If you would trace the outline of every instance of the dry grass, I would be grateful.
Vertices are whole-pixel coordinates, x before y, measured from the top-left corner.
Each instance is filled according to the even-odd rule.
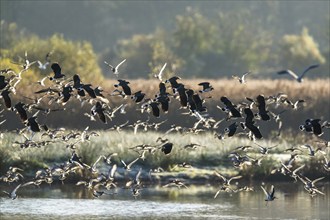
[[[260,94],[262,94],[266,96],[275,95],[280,92],[286,93],[289,98],[295,99],[299,98],[317,100],[326,98],[330,96],[330,78],[324,78],[326,79],[306,80],[302,83],[298,83],[292,80],[275,80],[271,79],[259,80],[250,80],[245,84],[241,84],[237,81],[233,79],[220,79],[216,80],[212,79],[195,79],[187,80],[183,79],[178,81],[184,84],[186,88],[190,88],[196,91],[201,89],[201,86],[197,86],[200,82],[209,81],[214,88],[214,92],[212,94],[213,99],[217,100],[222,96],[226,96],[235,100],[241,100],[247,97],[254,97]],[[155,80],[135,79],[137,80],[128,80],[133,92],[141,90],[150,97],[151,97],[158,92],[159,81]],[[116,80],[107,80],[104,84],[104,89],[110,92],[113,88],[112,85],[116,83]]]

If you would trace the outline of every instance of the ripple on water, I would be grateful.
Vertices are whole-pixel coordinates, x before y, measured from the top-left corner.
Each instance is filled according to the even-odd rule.
[[[224,212],[232,205],[226,204],[208,204],[186,203],[160,202],[136,200],[100,200],[96,199],[92,200],[60,199],[26,199],[22,198],[17,200],[1,200],[1,216],[11,218],[14,216],[16,220],[21,217],[26,219],[28,217],[38,216],[38,218],[49,219],[59,218],[82,219],[91,219],[122,218],[141,218],[159,219],[171,217],[172,218],[185,218],[189,219],[194,218],[211,218],[232,219],[239,219],[239,216],[227,215],[229,216],[223,215],[219,216],[218,213]]]

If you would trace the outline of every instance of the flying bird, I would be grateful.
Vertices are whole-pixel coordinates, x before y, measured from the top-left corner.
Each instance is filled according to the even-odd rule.
[[[103,62],[107,65],[108,65],[113,73],[114,74],[118,77],[119,71],[118,70],[121,65],[127,60],[125,59],[122,61],[115,67],[111,65],[105,61]]]
[[[163,72],[167,64],[168,63],[165,63],[158,74],[156,76],[156,74],[153,76],[161,81],[163,81],[162,78]]]
[[[20,184],[17,186],[16,187],[13,191],[9,193],[10,192],[3,191],[6,195],[7,193],[7,196],[13,200],[15,200],[17,197],[16,191],[21,187],[21,184]]]
[[[232,78],[237,79],[241,84],[245,84],[247,81],[245,79],[247,75],[251,73],[250,71],[245,73],[242,75],[242,77],[236,75],[232,75]]]
[[[59,64],[57,63],[53,63],[51,66],[52,71],[53,69],[54,75],[55,76],[48,78],[51,80],[63,78],[65,75],[61,73],[61,68]]]
[[[300,83],[303,82],[303,78],[306,73],[312,69],[319,67],[319,64],[314,64],[316,65],[312,65],[305,69],[301,75],[299,77],[296,73],[289,69],[279,71],[279,72],[276,73],[280,75],[288,74],[293,77],[293,78],[297,80],[296,81]]]
[[[274,193],[275,195],[275,189],[273,185],[272,184],[270,192],[268,192],[263,188],[265,187],[261,186],[262,190],[263,190],[266,196],[265,202],[266,201],[267,203],[266,204],[267,206],[268,201],[272,201],[277,198],[275,197]]]

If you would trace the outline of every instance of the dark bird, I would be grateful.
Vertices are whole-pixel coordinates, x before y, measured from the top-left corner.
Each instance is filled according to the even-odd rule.
[[[15,189],[11,192],[9,193],[5,191],[3,191],[6,195],[7,193],[7,195],[10,199],[14,200],[18,197],[16,193],[16,192],[21,186],[21,184],[19,184],[19,185],[15,187]]]
[[[92,107],[91,112],[91,113],[93,116],[98,115],[99,119],[104,123],[107,123],[106,118],[104,112],[105,108],[103,108],[102,104],[100,102],[96,102],[96,104]]]
[[[121,86],[123,90],[125,95],[131,95],[131,90],[129,86],[128,87],[129,82],[124,80],[119,79],[118,82],[120,83],[113,85],[116,87],[117,87]]]
[[[136,92],[135,92],[131,98],[131,99],[135,101],[135,103],[139,103],[144,99],[145,95],[145,93],[143,93],[140,91]]]
[[[233,136],[236,132],[238,126],[237,122],[235,122],[233,123],[226,128],[224,130],[225,134],[226,132],[228,136],[229,137]]]
[[[167,154],[171,153],[173,145],[173,143],[168,142],[164,144],[161,146],[161,151],[164,152],[165,155],[169,155]]]
[[[167,113],[169,109],[169,104],[170,100],[169,97],[165,96],[160,96],[156,98],[157,102],[159,102],[161,104],[161,108],[163,112]]]
[[[53,63],[51,66],[52,71],[53,69],[54,75],[54,76],[49,78],[50,80],[59,79],[65,77],[65,75],[61,73],[61,68],[59,64],[57,63]]]
[[[177,91],[178,95],[179,93],[180,103],[182,107],[187,107],[188,102],[188,98],[186,92],[186,90],[183,84],[179,83],[181,84],[178,84],[176,88],[174,89],[176,93]]]
[[[28,118],[25,108],[24,109],[25,104],[21,102],[18,102],[14,107],[19,115],[22,122],[25,122]]]
[[[82,87],[87,93],[91,98],[96,98],[96,95],[93,88],[91,88],[91,84],[84,84]]]
[[[179,85],[177,81],[178,79],[182,79],[181,78],[177,76],[175,76],[171,77],[171,78],[166,80],[165,83],[170,83],[172,88],[173,88],[173,89],[178,87]]]
[[[61,93],[60,94],[61,98],[62,97],[61,101],[62,105],[65,105],[69,100],[71,96],[72,91],[73,91],[71,86],[69,85],[65,85],[62,89]]]
[[[69,160],[69,163],[74,163],[80,166],[81,167],[85,167],[85,164],[81,161],[81,157],[79,156],[78,155],[75,151],[73,151]]]
[[[306,121],[305,119],[305,124],[299,126],[300,130],[304,131],[305,130],[307,132],[312,132],[317,136],[321,136],[323,134],[322,127],[320,123],[321,120],[319,119],[307,119]]]
[[[11,98],[9,96],[10,92],[7,88],[5,91],[4,89],[1,93],[1,96],[3,99],[5,103],[6,108],[10,109],[12,104],[11,102]]]
[[[38,122],[37,124],[36,119],[37,117],[35,116],[31,116],[33,117],[28,118],[27,125],[29,129],[33,132],[40,132],[40,128]]]
[[[277,198],[275,197],[274,193],[275,195],[275,189],[273,185],[272,184],[270,191],[271,192],[268,192],[265,190],[263,186],[261,186],[262,189],[266,196],[265,202],[266,200],[266,206],[268,202],[268,201],[272,201]]]
[[[256,103],[259,111],[258,114],[261,118],[262,120],[266,121],[270,120],[270,116],[268,115],[268,111],[266,109],[266,104],[265,99],[263,95],[258,95],[256,99],[257,101]]]
[[[245,107],[244,112],[246,115],[245,123],[252,124],[253,124],[254,115],[251,109],[250,108],[246,108]]]
[[[209,92],[215,89],[209,84],[211,83],[208,82],[202,82],[197,85],[199,85],[203,87],[202,90],[198,91],[201,93]]]
[[[166,97],[170,94],[166,92],[166,87],[165,83],[161,82],[160,84],[159,82],[159,94],[156,96],[164,96]]]
[[[160,110],[158,106],[159,106],[159,102],[152,102],[147,105],[150,106],[152,110],[152,114],[156,117],[160,117]]]
[[[257,127],[252,123],[245,123],[245,125],[253,134],[255,138],[260,139],[263,137],[258,127]]]
[[[75,74],[73,77],[73,83],[74,81],[73,88],[77,90],[78,94],[79,95],[83,97],[85,96],[85,93],[83,89],[83,84],[81,82],[79,75]]]
[[[226,106],[225,108],[221,108],[224,112],[228,112],[228,111],[230,112],[229,117],[229,118],[233,117],[234,118],[238,118],[242,117],[240,112],[234,107],[237,107],[232,104],[232,102],[226,97],[224,96],[220,98],[220,101]]]
[[[193,94],[192,97],[193,102],[195,103],[196,109],[199,112],[205,112],[207,110],[205,106],[203,106],[204,100],[202,100],[200,96],[197,94]]]
[[[5,80],[5,76],[1,75],[0,76],[0,90],[4,89],[8,84],[9,83]]]
[[[290,69],[284,70],[277,72],[277,74],[281,75],[285,74],[289,74],[291,76],[295,79],[296,79],[297,82],[301,83],[303,80],[304,75],[309,71],[312,69],[319,67],[319,64],[314,64],[316,65],[312,65],[305,69],[301,75],[299,76],[291,70]]]

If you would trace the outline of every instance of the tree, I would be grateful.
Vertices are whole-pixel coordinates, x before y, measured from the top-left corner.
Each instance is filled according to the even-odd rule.
[[[319,49],[318,45],[313,38],[309,33],[308,28],[304,27],[300,35],[284,35],[279,44],[280,45],[278,54],[281,54],[279,62],[286,68],[292,68],[294,69],[298,67],[305,67],[311,64],[319,63],[320,64],[324,64],[326,60],[322,55]]]
[[[0,59],[1,69],[10,68],[18,69],[18,65],[6,62],[10,60],[14,62],[22,63],[26,51],[29,62],[39,60],[43,63],[46,62],[45,57],[47,53],[51,52],[51,62],[58,62],[62,68],[63,73],[69,78],[75,74],[79,74],[84,83],[100,83],[103,78],[102,72],[97,63],[97,57],[90,42],[71,41],[66,39],[61,35],[56,34],[48,38],[42,39],[33,34],[27,34],[23,37],[19,36],[11,39],[12,33],[21,33],[15,24],[10,24],[6,29],[12,30],[1,34],[8,40],[1,44],[1,54]],[[45,75],[53,74],[49,64],[46,70],[40,70],[37,65],[33,65],[30,70],[23,74],[25,75],[23,82],[29,83],[33,81],[35,82]]]

